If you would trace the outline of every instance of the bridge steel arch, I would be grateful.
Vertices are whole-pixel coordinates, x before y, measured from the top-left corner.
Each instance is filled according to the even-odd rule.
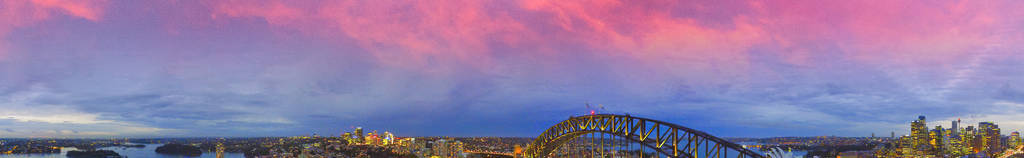
[[[624,138],[661,153],[672,157],[693,158],[703,157],[710,158],[728,157],[730,152],[739,157],[764,158],[764,156],[741,146],[703,132],[678,125],[661,121],[624,115],[600,114],[572,117],[551,127],[535,139],[524,151],[525,157],[532,158],[549,157],[553,151],[562,145],[582,135],[593,133],[605,133]]]

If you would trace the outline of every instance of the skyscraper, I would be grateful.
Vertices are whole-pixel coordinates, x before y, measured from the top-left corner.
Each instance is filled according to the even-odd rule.
[[[992,155],[996,154],[1002,151],[1000,130],[998,126],[991,122],[979,122],[979,131],[977,132],[980,138],[980,142],[981,150],[987,152],[987,154]]]
[[[956,144],[958,144],[956,140],[952,135],[952,129],[943,129],[942,132],[942,145],[941,147],[943,151],[939,154],[941,155],[945,154],[952,155],[956,155],[955,152],[958,148],[956,148]]]
[[[1022,145],[1021,136],[1020,138],[1020,133],[1016,131],[1015,131],[1011,133],[1007,143],[1007,147],[1011,148],[1015,148],[1020,145]]]
[[[960,120],[958,117],[958,120],[952,122],[951,132],[953,137],[958,137],[959,135],[959,126]]]
[[[902,157],[914,157],[914,151],[915,151],[913,147],[913,141],[911,136],[901,136],[898,141],[899,143],[899,148],[901,154],[902,152]]]
[[[356,143],[360,143],[364,142],[365,138],[364,134],[363,136],[363,131],[362,127],[356,127],[355,132],[354,130],[354,134],[356,137]]]
[[[924,117],[923,115],[918,117],[918,120],[913,121],[911,124],[911,135],[912,141],[911,145],[916,149],[920,151],[930,150],[930,142],[931,140],[929,135],[930,133],[926,125],[925,115]]]
[[[940,126],[942,125],[936,125],[934,129],[930,130],[930,135],[929,133],[930,140],[929,144],[930,144],[933,150],[932,153],[939,155],[944,152],[944,148],[942,148],[946,145],[944,142],[944,129]]]
[[[976,153],[981,151],[983,147],[980,142],[978,136],[981,136],[980,135],[976,129],[972,126],[967,126],[963,132],[961,133],[963,141],[962,143],[970,148],[970,152],[972,152]]]

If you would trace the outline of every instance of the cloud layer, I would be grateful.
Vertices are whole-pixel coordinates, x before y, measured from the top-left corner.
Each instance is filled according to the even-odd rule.
[[[586,113],[583,103],[603,104],[610,113],[628,113],[677,123],[723,136],[837,135],[866,136],[871,133],[908,132],[907,123],[919,114],[947,122],[959,118],[1000,123],[1011,132],[1024,127],[1015,117],[1024,103],[1021,45],[1024,10],[1024,4],[1011,1],[897,1],[893,2],[745,1],[555,1],[533,0],[505,1],[470,1],[448,0],[424,2],[382,1],[334,1],[304,2],[271,0],[192,2],[188,1],[85,1],[33,0],[1,2],[0,12],[0,107],[4,108],[1,134],[18,137],[193,136],[265,136],[315,133],[335,135],[354,126],[391,131],[403,135],[495,135],[532,136],[568,116]]]

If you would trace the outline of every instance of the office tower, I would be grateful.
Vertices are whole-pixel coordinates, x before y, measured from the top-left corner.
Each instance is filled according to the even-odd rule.
[[[947,129],[943,129],[942,132],[942,147],[944,151],[944,153],[950,153],[950,151],[955,150],[956,150],[953,146],[955,136],[954,138],[952,135],[952,131],[954,130]]]
[[[357,127],[354,132],[354,134],[356,137],[356,143],[360,143],[364,142],[365,138],[364,134],[363,136],[363,131],[362,127]]]
[[[931,145],[933,150],[932,153],[936,155],[939,155],[944,152],[944,148],[943,147],[947,144],[944,144],[944,129],[939,125],[938,125],[933,129],[931,130],[929,135],[931,139],[929,143]]]
[[[918,117],[918,120],[913,121],[911,124],[911,135],[912,141],[911,145],[916,149],[920,151],[927,150],[931,140],[929,135],[930,133],[926,125],[925,115],[924,117],[923,115]]]
[[[967,126],[963,132],[961,133],[963,141],[962,143],[968,148],[970,152],[972,152],[976,153],[981,151],[982,150],[982,146],[980,144],[978,140],[978,134],[976,129],[972,126]]]
[[[978,141],[982,151],[987,151],[987,154],[993,155],[1002,151],[1000,130],[998,126],[991,122],[979,122],[979,127],[977,133],[980,138]]]
[[[899,142],[900,152],[901,154],[902,152],[902,157],[914,157],[914,149],[912,143],[913,141],[911,137],[909,136],[900,136],[898,142]]]
[[[1015,131],[1010,134],[1010,138],[1008,139],[1007,146],[1009,148],[1015,148],[1020,145],[1022,145],[1021,142],[1022,144],[1021,138],[1019,132]]]
[[[943,140],[944,146],[943,145],[944,154],[947,154],[951,156],[962,155],[963,152],[959,137],[953,136],[952,133],[955,129],[950,128],[943,131],[943,132],[945,136]]]
[[[959,136],[959,128],[960,120],[958,117],[958,120],[954,121],[952,121],[951,132],[952,132],[952,136],[956,137]]]

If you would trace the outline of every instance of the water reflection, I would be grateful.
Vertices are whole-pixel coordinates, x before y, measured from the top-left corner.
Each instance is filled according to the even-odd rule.
[[[98,148],[101,150],[111,150],[116,152],[122,156],[129,158],[199,158],[216,158],[216,152],[204,152],[200,157],[193,157],[173,155],[169,155],[159,154],[155,152],[156,148],[163,144],[142,144],[146,146],[141,148],[125,147],[110,147]],[[77,148],[71,147],[62,148],[61,154],[52,153],[54,154],[0,154],[0,158],[65,158],[67,151],[79,150]],[[224,158],[241,158],[245,155],[241,153],[224,153]]]

